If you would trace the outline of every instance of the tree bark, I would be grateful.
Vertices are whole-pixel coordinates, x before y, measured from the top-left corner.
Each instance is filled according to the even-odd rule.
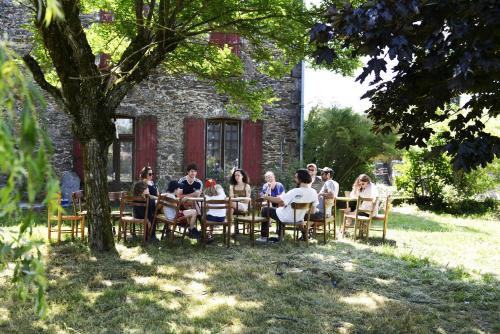
[[[106,171],[107,169],[107,162],[108,144],[96,138],[92,138],[83,144],[84,169],[85,181],[84,183],[86,198],[88,216],[87,217],[87,224],[90,224],[91,230],[89,238],[91,248],[100,251],[108,251],[114,249],[114,241],[111,222]]]

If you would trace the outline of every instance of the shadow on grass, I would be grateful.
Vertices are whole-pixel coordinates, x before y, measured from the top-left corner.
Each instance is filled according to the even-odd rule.
[[[384,247],[375,249],[363,244],[340,241],[324,245],[296,245],[289,240],[278,245],[262,245],[251,247],[246,239],[240,238],[239,244],[227,249],[221,245],[220,238],[215,244],[201,247],[187,240],[143,247],[133,244],[121,244],[117,246],[119,255],[91,253],[86,246],[78,243],[68,243],[52,247],[48,256],[48,276],[49,282],[48,301],[52,312],[46,322],[36,321],[32,318],[28,303],[10,303],[8,321],[0,322],[0,332],[19,333],[39,332],[44,333],[199,333],[203,332],[266,333],[427,333],[440,331],[449,333],[494,332],[498,330],[498,309],[500,294],[496,278],[489,277],[488,282],[472,280],[466,271],[441,267],[427,260],[410,255],[399,258],[394,256]]]

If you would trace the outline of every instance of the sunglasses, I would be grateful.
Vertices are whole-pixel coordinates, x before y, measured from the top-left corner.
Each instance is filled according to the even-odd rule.
[[[155,175],[152,173],[148,173],[149,176]]]
[[[309,171],[313,172],[317,170],[313,169],[308,169],[308,171]]]

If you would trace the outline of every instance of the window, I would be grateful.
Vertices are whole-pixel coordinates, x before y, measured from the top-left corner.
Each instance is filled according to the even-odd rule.
[[[134,137],[134,120],[131,118],[118,118],[114,121],[116,128],[116,137],[112,144],[108,147],[108,157],[107,176],[108,182],[114,183],[119,186],[122,183],[131,183],[134,179],[133,175]]]
[[[240,122],[233,120],[208,120],[206,124],[206,178],[214,178],[221,181],[226,174],[227,176],[233,167],[240,167]]]

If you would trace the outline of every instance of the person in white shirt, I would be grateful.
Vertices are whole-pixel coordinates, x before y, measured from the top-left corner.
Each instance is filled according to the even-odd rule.
[[[332,198],[337,198],[339,191],[339,183],[333,180],[333,171],[330,167],[325,167],[319,170],[321,171],[321,178],[324,183],[318,195],[319,197],[319,203],[317,207],[317,211],[313,214],[311,216],[312,219],[321,219],[326,216],[327,218],[331,216],[332,206],[326,207],[326,212],[327,213],[323,212],[324,200],[325,197]]]
[[[205,182],[205,191],[204,189],[205,200],[225,200],[226,196],[224,190],[221,185],[217,184],[214,179],[207,179]],[[224,222],[226,218],[227,211],[225,208],[219,209],[214,208],[210,208],[206,213],[206,217],[207,221],[218,222]],[[210,226],[210,228],[207,241],[209,242],[213,241],[212,237],[213,231],[213,226]]]
[[[378,195],[378,189],[376,185],[372,182],[369,176],[365,174],[360,174],[354,183],[350,195],[351,198],[355,198],[359,197],[377,199]],[[371,206],[370,202],[366,201],[362,201],[360,208],[362,210],[370,210]],[[351,203],[349,207],[346,210],[346,214],[350,212],[356,212],[355,203]],[[362,212],[358,216],[369,216],[368,213]],[[377,202],[373,207],[373,213],[375,213],[377,206]],[[347,221],[347,225],[351,225],[351,221],[349,218]]]
[[[214,179],[207,179],[205,183],[205,190],[204,192],[205,196],[205,200],[225,200],[226,196],[224,190],[221,185],[217,184]],[[225,208],[221,209],[209,209],[206,214],[207,221],[222,222],[226,219],[226,209]]]
[[[189,227],[189,238],[200,239],[201,235],[199,231],[195,228],[197,213],[195,209],[186,209],[184,210],[178,210],[178,222],[182,222],[183,220],[187,220]],[[180,192],[181,186],[178,182],[179,181],[171,180],[168,185],[167,191],[164,195],[169,198],[177,199],[177,194],[181,193]],[[173,207],[164,206],[163,209],[164,214],[167,219],[171,220],[175,219],[176,211]]]
[[[269,217],[277,221],[277,230],[278,238],[269,238],[269,228],[268,223],[262,223],[261,236],[260,241],[273,241],[279,241],[281,222],[294,222],[294,211],[291,205],[293,203],[311,203],[315,208],[318,203],[318,196],[315,190],[311,186],[312,177],[311,176],[306,169],[298,169],[295,174],[295,182],[298,187],[291,190],[286,193],[276,197],[265,195],[264,194],[263,199],[279,205],[279,208],[271,207],[264,207],[261,213],[263,217]],[[296,217],[300,217],[298,221],[302,222],[307,210],[303,209],[296,211]]]

